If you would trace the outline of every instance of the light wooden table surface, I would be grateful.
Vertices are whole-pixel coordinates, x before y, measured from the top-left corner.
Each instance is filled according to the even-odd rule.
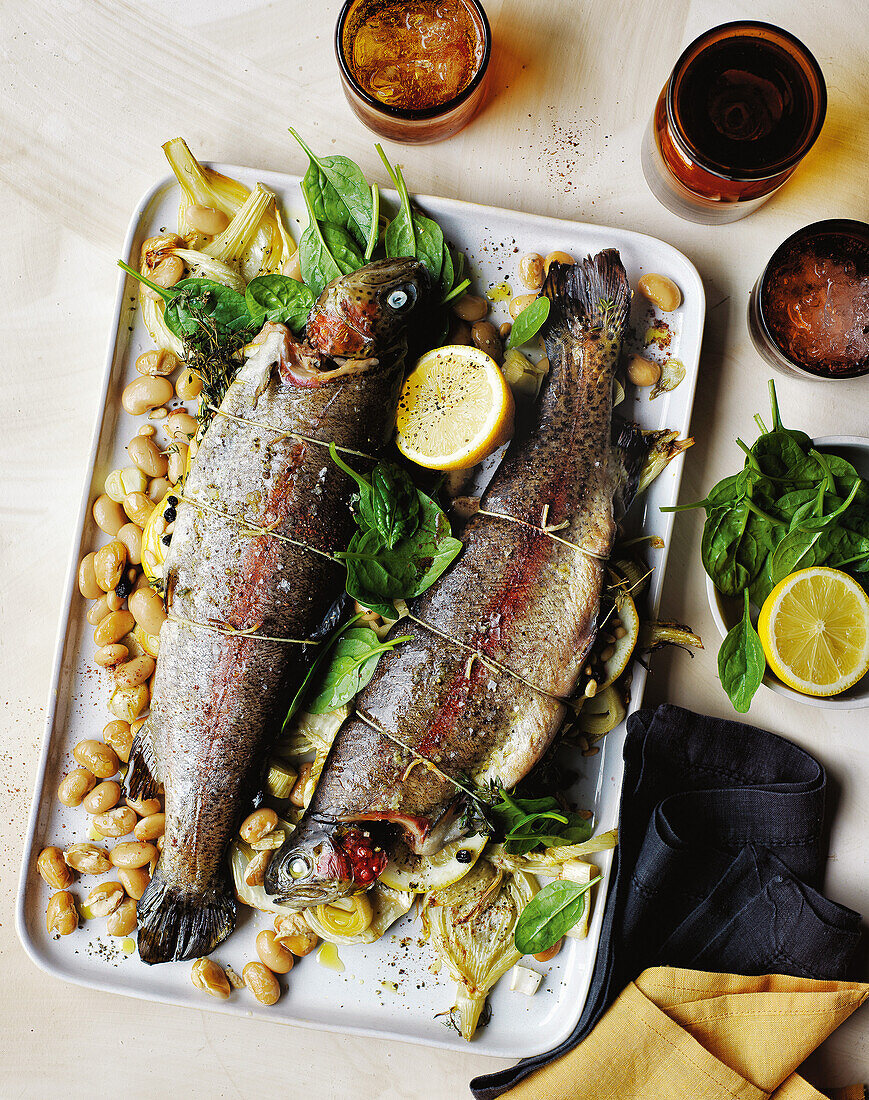
[[[338,1],[171,0],[5,0],[0,68],[0,177],[2,181],[2,433],[0,627],[3,685],[0,804],[0,1096],[110,1096],[122,1085],[145,1096],[359,1098],[461,1098],[469,1077],[504,1064],[469,1053],[454,1054],[191,1012],[75,988],[44,975],[29,962],[16,939],[12,914],[23,834],[43,724],[62,588],[93,425],[116,278],[115,261],[135,200],[165,168],[160,143],[181,133],[201,157],[297,173],[304,162],[285,131],[293,123],[322,151],[334,147],[353,156],[372,179],[382,177],[370,134],[355,120],[341,94],[331,47]],[[412,190],[646,231],[684,250],[704,276],[709,311],[682,499],[697,499],[739,460],[733,437],[753,431],[751,414],[766,407],[766,371],[749,343],[744,319],[749,288],[776,244],[797,227],[828,216],[866,218],[868,25],[853,0],[820,0],[805,6],[782,0],[666,0],[651,5],[619,0],[487,0],[495,39],[490,102],[469,129],[443,145],[389,150],[404,163]],[[821,140],[791,182],[758,213],[732,226],[705,228],[672,217],[649,194],[638,165],[641,135],[654,101],[680,49],[705,28],[742,16],[786,26],[812,48],[826,76],[831,103]],[[832,824],[828,895],[867,914],[867,712],[823,712],[760,692],[750,719],[803,743],[829,768]],[[681,653],[658,655],[646,696],[725,716],[730,710],[714,675],[718,638],[707,607],[698,552],[701,518],[692,512],[679,520],[664,592],[663,612],[698,629],[709,644],[693,661]],[[814,434],[867,434],[868,381],[813,383],[779,379],[783,417]],[[869,1076],[866,1010],[843,1026],[811,1062],[808,1075],[819,1083],[843,1083]]]

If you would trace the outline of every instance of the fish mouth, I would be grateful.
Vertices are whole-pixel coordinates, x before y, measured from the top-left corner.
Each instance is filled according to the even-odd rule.
[[[306,830],[306,835],[288,840],[270,861],[263,883],[265,890],[280,903],[300,908],[329,903],[369,888],[383,869],[387,861],[386,853],[372,839],[368,831],[358,827],[335,824],[328,826],[316,823],[314,828]]]

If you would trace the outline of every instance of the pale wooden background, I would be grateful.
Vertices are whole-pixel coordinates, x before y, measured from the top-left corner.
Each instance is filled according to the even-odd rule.
[[[0,177],[3,183],[0,301],[3,314],[0,616],[3,689],[0,800],[0,1097],[108,1097],[122,1084],[146,1096],[358,1098],[376,1100],[461,1098],[471,1075],[503,1064],[476,1056],[324,1034],[185,1011],[83,990],[49,978],[29,963],[15,937],[12,912],[25,821],[42,729],[61,594],[92,429],[116,279],[115,261],[134,202],[165,168],[160,144],[180,133],[202,157],[295,172],[304,166],[285,129],[295,124],[317,149],[347,151],[374,179],[382,176],[370,136],[352,116],[340,93],[331,38],[339,4],[284,0],[129,0],[4,0],[0,48]],[[495,41],[490,103],[470,129],[445,144],[397,151],[413,190],[647,231],[686,251],[705,277],[709,311],[683,499],[698,498],[739,459],[732,437],[752,430],[751,413],[765,408],[767,374],[748,342],[744,319],[748,290],[775,245],[796,227],[827,216],[867,216],[867,24],[854,0],[758,1],[666,0],[651,5],[619,0],[487,0]],[[785,189],[753,217],[729,227],[707,228],[679,221],[648,194],[639,166],[640,137],[657,93],[681,47],[708,26],[742,16],[783,24],[811,46],[826,75],[831,98],[827,122],[814,153]],[[869,913],[865,855],[869,774],[866,714],[819,712],[761,692],[750,718],[807,745],[829,768],[835,810],[827,891],[836,899]],[[717,639],[705,598],[698,548],[701,519],[693,513],[680,521],[664,594],[664,611],[702,631],[709,648],[692,661],[680,653],[657,658],[647,696],[725,715],[729,707],[714,678]],[[824,385],[782,379],[779,390],[784,416],[814,434],[866,433],[869,381]],[[818,1084],[869,1078],[866,1012],[841,1028],[807,1070]]]

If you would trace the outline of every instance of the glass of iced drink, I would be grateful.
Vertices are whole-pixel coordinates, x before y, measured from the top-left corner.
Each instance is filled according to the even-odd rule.
[[[749,328],[756,349],[769,365],[785,372],[807,378],[833,380],[869,374],[869,224],[839,218],[815,223],[795,232],[779,246],[753,288],[749,303]]]
[[[786,181],[817,139],[826,114],[826,88],[821,70],[809,50],[789,32],[762,22],[738,21],[711,29],[691,44],[680,57],[660,95],[644,139],[641,160],[646,181],[658,200],[673,212],[689,220],[707,224],[732,222],[752,212]]]
[[[475,0],[346,0],[339,17],[336,32],[336,51],[345,94],[355,113],[370,130],[391,140],[413,145],[443,140],[466,125],[481,106],[491,47],[491,33],[483,7]]]

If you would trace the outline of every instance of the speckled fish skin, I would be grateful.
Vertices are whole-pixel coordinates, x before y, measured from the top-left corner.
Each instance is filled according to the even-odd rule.
[[[227,632],[253,630],[269,639],[309,639],[343,587],[344,567],[327,555],[345,548],[355,527],[348,501],[355,484],[331,462],[327,446],[294,438],[292,433],[376,455],[390,437],[403,374],[405,328],[427,279],[416,260],[378,261],[326,289],[313,312],[307,345],[296,345],[283,325],[265,325],[260,349],[240,370],[202,441],[181,495],[166,565],[167,622],[163,625],[151,711],[131,756],[130,791],[138,797],[149,796],[160,782],[165,788],[166,827],[162,857],[139,907],[139,954],[148,963],[206,955],[234,928],[236,903],[229,890],[225,861],[227,846],[261,780],[265,750],[280,727],[282,702],[299,683],[305,664],[300,646]],[[339,354],[368,357],[331,362],[323,356]],[[266,528],[297,543],[291,544],[255,528]],[[217,624],[223,633],[192,624]]]
[[[413,637],[382,658],[368,687],[356,701],[357,713],[340,729],[308,813],[293,839],[271,861],[265,887],[296,905],[307,905],[359,889],[351,879],[334,877],[336,821],[386,821],[401,825],[412,848],[421,855],[438,850],[454,821],[458,790],[445,776],[484,785],[492,778],[511,788],[540,760],[562,723],[566,709],[560,699],[572,694],[594,637],[604,575],[615,532],[614,503],[625,470],[611,444],[611,385],[629,309],[630,291],[618,253],[610,250],[570,267],[553,264],[543,292],[553,300],[544,335],[551,365],[539,403],[536,425],[527,439],[515,441],[481,501],[481,511],[501,513],[519,522],[475,514],[463,532],[464,549],[450,570],[411,610],[433,630],[404,619],[393,630]],[[591,557],[535,529],[548,524],[557,527],[559,537],[589,550]],[[516,674],[512,675],[470,656],[476,651]]]

